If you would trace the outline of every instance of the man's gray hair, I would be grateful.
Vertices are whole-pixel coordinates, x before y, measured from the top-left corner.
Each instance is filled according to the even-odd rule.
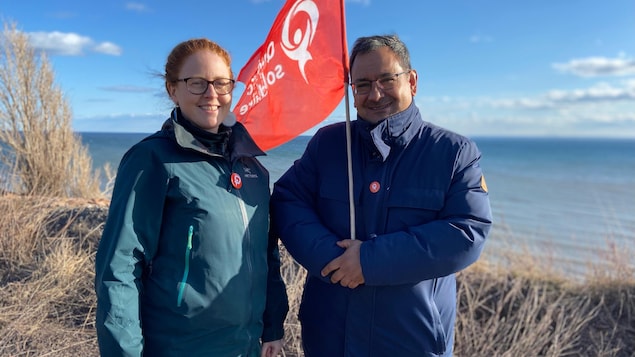
[[[407,70],[411,69],[410,57],[409,52],[406,46],[397,35],[375,35],[377,36],[359,37],[354,43],[350,58],[349,65],[350,70],[352,70],[357,55],[364,54],[374,51],[382,47],[388,47],[391,51],[397,55],[399,62],[404,69]]]

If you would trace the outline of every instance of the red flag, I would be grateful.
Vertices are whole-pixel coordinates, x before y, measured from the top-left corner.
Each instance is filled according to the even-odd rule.
[[[234,109],[237,120],[244,124],[256,142],[264,151],[282,144],[296,137],[325,119],[333,111],[343,98],[348,76],[348,53],[346,42],[344,8],[344,0],[288,0],[279,13],[265,41],[240,71],[237,80],[245,84],[245,90]]]

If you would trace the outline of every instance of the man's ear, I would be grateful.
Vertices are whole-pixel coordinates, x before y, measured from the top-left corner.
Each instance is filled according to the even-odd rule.
[[[418,81],[418,72],[417,74],[416,70],[412,69],[410,74],[409,77],[409,83],[411,90],[411,91],[413,98],[416,94]]]

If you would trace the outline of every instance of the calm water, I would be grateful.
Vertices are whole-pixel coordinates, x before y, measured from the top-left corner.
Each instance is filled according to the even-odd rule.
[[[601,250],[606,248],[608,243],[613,243],[635,252],[635,139],[485,138],[474,138],[483,153],[482,166],[486,176],[495,222],[490,240],[493,245],[502,243],[528,247],[539,254],[544,253],[570,263],[582,265],[595,260]],[[124,152],[147,134],[82,133],[82,137],[92,156],[95,167],[101,167],[108,162],[115,170]],[[271,151],[261,161],[269,170],[273,182],[300,156],[310,137],[300,137]]]
[[[526,243],[536,252],[550,254],[560,259],[582,264],[595,261],[600,251],[612,243],[635,252],[635,140],[583,139],[499,139],[476,139],[483,153],[483,161],[496,223],[494,236],[503,234]]]

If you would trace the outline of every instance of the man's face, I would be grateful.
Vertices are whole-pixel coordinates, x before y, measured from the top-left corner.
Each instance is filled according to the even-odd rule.
[[[387,47],[382,47],[377,50],[358,55],[355,59],[351,74],[354,97],[354,104],[360,117],[372,123],[377,123],[390,116],[408,108],[416,92],[417,78],[416,71],[401,66],[395,54]],[[357,91],[362,93],[356,93],[356,84],[360,84]]]

